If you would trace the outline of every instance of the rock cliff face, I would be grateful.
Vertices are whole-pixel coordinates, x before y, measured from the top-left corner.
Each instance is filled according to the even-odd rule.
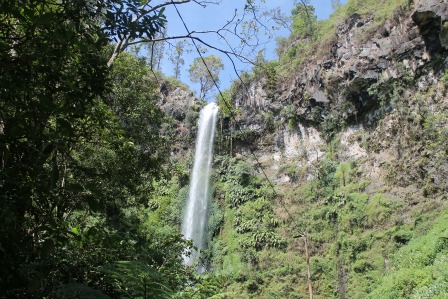
[[[336,143],[336,149],[332,149],[340,160],[357,161],[365,177],[374,183],[372,189],[384,185],[387,175],[401,181],[403,187],[412,188],[405,192],[412,194],[417,189],[430,188],[446,189],[446,184],[441,181],[448,176],[448,164],[439,159],[436,166],[428,143],[432,143],[429,127],[439,128],[446,125],[445,113],[448,106],[446,94],[446,79],[442,79],[448,67],[448,3],[444,0],[429,0],[415,3],[411,9],[399,9],[394,12],[393,18],[378,25],[371,19],[354,14],[337,28],[336,37],[328,52],[319,57],[310,57],[304,68],[293,75],[278,81],[273,91],[268,86],[266,78],[259,78],[237,97],[235,104],[242,112],[238,119],[239,125],[243,130],[255,132],[258,137],[257,149],[272,179],[282,182],[292,181],[291,175],[282,171],[282,165],[293,163],[307,167],[307,177],[312,178],[316,162],[327,154],[332,144]],[[248,150],[243,141],[236,150],[243,152]],[[395,175],[390,173],[391,166],[397,166],[400,170]]]
[[[168,79],[160,84],[160,99],[158,104],[161,109],[171,118],[166,127],[162,128],[162,133],[167,136],[170,142],[171,155],[176,159],[182,156],[187,156],[193,149],[191,145],[195,143],[197,121],[201,107],[204,105],[204,102],[196,98],[191,90],[186,86],[178,82],[171,82]]]
[[[429,0],[413,3],[402,1],[350,1],[328,22],[336,31],[322,33],[314,40],[303,40],[310,44],[295,47],[300,41],[289,38],[295,48],[287,50],[279,62],[269,62],[255,70],[251,84],[236,86],[232,103],[237,107],[234,119],[223,119],[223,132],[232,156],[217,157],[216,168],[218,172],[215,199],[222,209],[215,215],[223,215],[222,225],[211,243],[214,269],[225,277],[231,273],[226,293],[232,298],[308,298],[312,291],[315,298],[435,298],[448,292],[447,275],[447,260],[436,257],[446,257],[448,246],[446,239],[448,212],[448,97],[447,0]],[[393,3],[388,9],[389,21],[364,6],[367,2],[376,7]],[[305,63],[299,53],[312,53]],[[405,4],[392,14],[390,7]],[[288,59],[293,62],[286,66],[282,63]],[[266,182],[264,175],[268,176],[272,184]],[[309,45],[322,45],[311,50]],[[349,15],[348,10],[361,13]]]

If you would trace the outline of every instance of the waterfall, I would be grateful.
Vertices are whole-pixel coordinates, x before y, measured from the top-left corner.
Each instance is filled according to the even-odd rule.
[[[196,143],[194,164],[190,182],[189,198],[186,206],[185,215],[182,224],[182,233],[185,239],[192,240],[194,245],[198,248],[199,251],[193,251],[190,256],[184,256],[184,264],[191,265],[199,261],[200,250],[206,248],[206,226],[208,218],[208,203],[210,195],[209,185],[211,168],[213,153],[213,147],[218,107],[215,103],[210,103],[201,110],[198,125],[198,133]],[[199,273],[204,270],[199,266]]]

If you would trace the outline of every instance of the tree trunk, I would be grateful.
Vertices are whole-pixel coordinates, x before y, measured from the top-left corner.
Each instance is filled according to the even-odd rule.
[[[309,298],[312,299],[313,299],[313,293],[311,276],[310,265],[310,259],[309,252],[308,239],[307,234],[304,234],[305,242],[306,259],[307,267],[307,274],[309,293]]]

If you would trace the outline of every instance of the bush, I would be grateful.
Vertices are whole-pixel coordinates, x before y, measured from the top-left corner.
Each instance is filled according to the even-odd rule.
[[[369,296],[368,298],[442,298],[446,294],[448,277],[448,260],[447,256],[448,250],[448,214],[446,213],[432,221],[431,229],[420,236],[415,236],[405,245],[401,247],[393,257],[393,266],[388,274],[384,276],[381,282]]]
[[[379,224],[382,224],[387,221],[390,220],[390,216],[398,210],[404,203],[399,199],[390,199],[382,194],[374,194],[370,199],[369,203],[366,208],[366,211],[368,219],[368,226],[375,226]]]

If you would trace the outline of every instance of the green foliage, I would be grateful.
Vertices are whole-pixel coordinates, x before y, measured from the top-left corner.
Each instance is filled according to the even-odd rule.
[[[336,40],[336,28],[351,16],[358,13],[361,17],[372,18],[373,20],[366,31],[368,33],[374,31],[387,19],[393,17],[393,11],[400,7],[408,8],[412,5],[412,1],[406,0],[397,0],[389,1],[385,4],[374,0],[348,0],[343,6],[339,6],[338,1],[334,1],[334,5],[338,7],[328,20],[321,20],[317,21],[314,11],[314,7],[300,3],[294,8],[291,15],[292,19],[292,34],[286,39],[279,39],[277,50],[281,67],[277,70],[281,75],[290,73],[294,69],[299,69],[309,56],[322,57],[330,52]]]
[[[180,75],[180,70],[181,66],[183,66],[185,62],[183,58],[183,54],[187,45],[187,43],[185,40],[181,40],[176,43],[174,49],[175,47],[175,51],[173,51],[169,58],[169,60],[173,63],[174,67],[174,75],[175,79],[179,79]]]
[[[163,179],[155,181],[151,184],[152,192],[147,198],[147,202],[149,210],[145,220],[148,227],[154,230],[167,223],[170,223],[177,226],[181,220],[181,216],[182,206],[186,199],[187,195],[186,193],[188,188],[186,188],[179,190],[178,176],[173,176],[171,180]]]
[[[45,1],[20,2],[3,0],[0,5],[0,59],[2,63],[0,113],[0,186],[2,197],[0,232],[1,263],[0,278],[0,297],[42,298],[55,296],[70,297],[118,297],[125,288],[130,294],[141,294],[145,287],[149,293],[162,293],[160,286],[165,286],[174,292],[184,285],[189,274],[182,264],[181,254],[186,246],[176,230],[167,225],[169,218],[163,215],[172,199],[159,185],[151,183],[163,175],[162,164],[166,162],[167,154],[164,137],[160,133],[160,126],[166,119],[156,104],[158,100],[156,87],[148,77],[149,69],[142,61],[127,52],[119,56],[111,69],[106,67],[111,48],[107,41],[124,31],[131,37],[152,37],[165,22],[161,12],[142,17],[138,22],[130,22],[140,1],[129,0],[123,1],[101,1],[95,7],[83,1],[64,1],[56,4]],[[156,214],[165,224],[160,223],[157,231],[145,225],[147,214]],[[148,195],[156,189],[162,196],[149,200]],[[146,272],[153,274],[147,282],[144,276]]]
[[[251,179],[241,181],[229,175],[220,182],[223,193],[236,204],[228,203],[224,210],[223,230],[214,240],[214,258],[217,273],[225,275],[229,281],[225,288],[230,298],[308,298],[303,241],[290,237],[297,231],[307,230],[311,249],[311,274],[315,298],[446,298],[447,288],[446,230],[445,201],[442,175],[435,176],[433,171],[444,171],[446,162],[446,110],[428,112],[427,99],[441,103],[441,83],[420,97],[418,106],[412,106],[416,101],[409,92],[409,86],[415,85],[416,81],[411,73],[406,71],[404,65],[397,64],[403,77],[379,82],[371,86],[370,95],[376,99],[383,116],[392,109],[399,116],[397,137],[403,157],[398,163],[382,164],[385,186],[379,181],[366,181],[361,171],[369,171],[368,167],[357,167],[366,162],[362,158],[356,162],[340,160],[344,155],[339,147],[338,131],[346,125],[342,117],[316,114],[316,119],[322,120],[321,124],[329,143],[327,157],[313,162],[309,167],[307,178],[290,184],[279,184],[285,193],[282,202],[290,214],[286,213],[278,198],[265,202],[259,198],[260,183]],[[331,20],[316,23],[315,42],[309,38],[304,46],[294,37],[281,41],[284,48],[279,63],[301,63],[300,57],[328,52],[335,40],[335,28],[354,12],[374,21],[364,25],[367,33],[391,15],[395,8],[408,5],[407,1],[391,1],[386,4],[370,1],[348,1],[348,6],[339,8]],[[398,181],[408,184],[402,165],[414,154],[420,157],[415,165],[406,165],[406,171],[419,182],[417,189],[396,187]],[[280,113],[284,125],[293,128],[294,107],[285,106]],[[297,174],[297,168],[291,163],[280,167],[279,173]],[[286,241],[288,252],[271,244],[277,238]],[[355,136],[369,143],[369,149],[383,150],[369,138]],[[277,220],[270,226],[269,216],[273,210]],[[228,163],[224,175],[233,170],[235,164]],[[262,115],[263,122],[270,123],[271,114]],[[277,76],[287,68],[276,67]],[[419,187],[427,198],[420,197]],[[257,69],[259,75],[263,69]]]
[[[215,84],[219,84],[219,72],[225,68],[220,57],[212,55],[202,58],[200,57],[196,58],[190,66],[189,70],[190,76],[191,81],[200,84],[200,99],[205,99],[208,93],[214,88]]]
[[[292,118],[296,116],[296,108],[292,105],[286,105],[280,112],[280,116],[285,118],[287,119]]]
[[[113,120],[109,111],[96,98],[105,93],[107,77],[105,50],[106,40],[90,15],[91,11],[75,3],[67,2],[59,5],[38,1],[26,4],[15,1],[3,1],[0,5],[1,16],[0,51],[2,66],[0,101],[0,116],[2,127],[0,153],[2,157],[1,172],[2,215],[1,232],[2,238],[0,247],[9,254],[2,254],[1,261],[2,266],[0,284],[3,293],[15,298],[14,289],[25,291],[35,275],[39,276],[39,270],[48,266],[49,259],[38,260],[42,254],[53,249],[49,244],[61,245],[54,239],[65,240],[70,238],[64,218],[71,209],[86,207],[96,186],[73,174],[77,166],[72,159],[72,150],[86,140],[91,140],[98,135],[99,125]],[[84,34],[79,34],[79,30],[83,30]],[[117,146],[124,145],[118,141]],[[14,41],[20,39],[20,44]]]
[[[142,7],[140,0],[113,0],[111,1],[104,1],[100,2],[101,6],[95,8],[100,12],[105,12],[105,20],[103,30],[112,38],[116,36],[127,36],[132,40],[143,37],[152,40],[161,30],[165,25],[166,21],[163,8],[159,10],[154,10],[148,7]],[[134,15],[141,15],[136,21]]]
[[[443,298],[446,291],[447,260],[445,256],[448,246],[446,240],[446,214],[433,222],[433,217],[420,218],[413,226],[410,222],[417,216],[409,215],[409,206],[404,199],[380,193],[364,193],[371,182],[360,179],[357,165],[351,161],[336,161],[338,140],[335,140],[326,159],[321,160],[317,163],[316,179],[293,189],[281,199],[291,208],[295,221],[293,225],[307,230],[311,249],[311,272],[315,296],[325,298],[426,298]],[[296,273],[307,273],[303,247],[299,246],[302,240],[292,239],[290,232],[291,222],[279,219],[277,215],[283,213],[277,201],[253,175],[253,169],[249,163],[233,158],[220,158],[221,188],[227,197],[235,190],[246,190],[250,193],[235,198],[245,198],[234,205],[227,205],[224,210],[223,226],[220,233],[213,240],[213,261],[215,273],[226,278],[229,282],[223,287],[228,297],[242,298],[254,296],[258,298],[307,298],[307,278]]]
[[[189,88],[185,83],[181,81],[177,78],[173,77],[167,77],[163,78],[166,80],[167,87],[169,90],[179,88],[184,90],[188,90]],[[160,76],[162,76],[161,74]]]
[[[168,154],[165,138],[158,129],[169,122],[157,107],[157,88],[148,77],[150,70],[143,61],[128,53],[121,54],[109,70],[106,66],[111,47],[107,41],[125,32],[132,37],[153,37],[165,24],[163,12],[146,16],[136,23],[131,23],[140,1],[101,1],[95,7],[83,2],[63,1],[57,4],[39,0],[31,2],[5,1],[0,4],[0,59],[2,63],[0,98],[0,193],[3,197],[0,212],[0,298],[307,298],[306,265],[303,240],[292,238],[297,229],[309,232],[312,277],[316,298],[445,298],[448,291],[448,221],[444,200],[419,202],[416,209],[405,197],[372,191],[376,185],[361,181],[355,164],[349,161],[338,161],[336,147],[332,146],[326,159],[314,161],[313,168],[314,181],[301,182],[295,165],[287,165],[283,170],[301,185],[287,186],[282,198],[276,197],[272,189],[259,178],[251,162],[229,157],[217,157],[219,178],[208,224],[213,274],[198,276],[182,265],[182,253],[191,246],[179,233],[182,205],[187,196],[188,162],[176,163],[165,168]],[[323,51],[334,39],[334,30],[344,16],[354,13],[372,17],[377,24],[406,1],[379,2],[350,0],[346,6],[338,9],[331,21],[305,23],[306,13],[300,5],[294,10],[293,36],[283,41],[285,50],[281,62],[298,65],[317,47]],[[445,111],[437,111],[420,117],[425,153],[438,168],[446,163],[448,142]],[[406,85],[413,83],[413,77],[407,74],[402,78],[372,85],[371,91],[386,106],[391,104],[410,117],[402,100]],[[261,56],[255,74],[267,78],[268,90],[274,90],[281,67],[275,62],[265,62]],[[333,139],[344,124],[340,118],[326,117],[322,124],[328,139]],[[297,126],[294,106],[286,106],[280,115],[291,131]],[[235,142],[250,143],[260,137],[251,130],[230,136]],[[444,188],[442,181],[438,186],[425,174],[425,195],[433,195]],[[193,128],[197,119],[199,104],[185,113],[185,121]],[[261,115],[268,132],[275,129],[272,111]],[[396,177],[400,169],[391,164],[389,178]],[[238,86],[223,95],[230,98],[239,92]],[[168,84],[179,86],[179,82],[169,78]],[[252,80],[257,77],[246,74],[244,78]],[[223,116],[230,115],[221,105]]]
[[[102,271],[106,274],[106,278],[113,282],[112,286],[116,294],[121,297],[128,297],[133,298],[137,297],[146,298],[170,298],[169,294],[171,290],[160,282],[161,278],[159,273],[149,266],[143,263],[136,261],[118,261],[112,264],[103,267]]]
[[[274,61],[266,61],[264,57],[262,51],[260,51],[257,56],[253,70],[254,76],[258,78],[266,78],[266,87],[265,89],[270,97],[273,97],[277,84],[277,72],[278,62]]]
[[[288,128],[290,132],[294,132],[296,130],[297,126],[297,119],[293,117],[294,118],[289,118],[288,123]]]
[[[201,113],[195,109],[189,109],[186,114],[185,118],[185,122],[188,128],[195,128],[197,125],[197,121],[199,118],[199,114]]]
[[[109,299],[112,298],[104,294],[99,291],[84,285],[75,283],[71,283],[62,286],[55,291],[53,295],[59,298],[72,298],[93,299]]]
[[[429,142],[430,139],[429,148],[435,150],[436,148],[439,152],[436,154],[442,154],[448,150],[448,130],[445,124],[447,123],[448,119],[448,113],[444,112],[436,112],[436,113],[428,115],[425,119],[423,126],[424,130],[424,135]]]
[[[273,213],[272,204],[272,191],[267,186],[260,184],[254,176],[254,170],[251,163],[232,158],[222,160],[219,172],[225,174],[221,176],[219,189],[224,190],[227,204],[224,211],[224,223],[220,234],[213,241],[213,263],[217,274],[238,279],[246,265],[256,265],[261,251],[265,249],[285,249],[287,244],[286,239],[278,235],[277,229],[281,223]],[[249,290],[257,285],[250,283]]]
[[[200,299],[207,299],[211,298],[215,299],[226,298],[226,293],[222,292],[225,281],[221,277],[214,275],[207,275],[202,276],[196,276],[194,279],[194,283],[186,288],[186,289],[178,293],[170,298],[177,298],[181,299],[185,298]]]
[[[254,197],[253,189],[245,187],[247,188],[242,187],[239,185],[235,185],[230,188],[230,189],[228,193],[228,198],[227,200],[232,207],[237,207],[253,199]]]
[[[250,185],[252,181],[254,173],[254,169],[252,165],[248,162],[239,160],[236,158],[231,158],[222,166],[226,167],[224,171],[227,173],[226,177],[223,177],[224,180],[241,185],[241,186],[246,187]]]
[[[390,199],[381,194],[376,194],[371,197],[366,211],[368,217],[368,221],[369,225],[377,225],[386,221],[390,220],[390,216],[399,208],[403,205],[402,201],[398,199]]]
[[[352,178],[354,170],[354,163],[350,162],[344,162],[346,163],[341,163],[337,168],[336,172],[335,173],[335,179],[339,181],[340,187],[344,187],[348,184],[349,184]]]
[[[341,119],[336,115],[330,114],[324,118],[324,120],[321,124],[322,129],[325,135],[325,140],[326,138],[327,142],[332,140],[336,135],[337,132],[340,131],[345,124],[343,120]]]
[[[318,171],[318,186],[324,190],[324,192],[325,196],[329,196],[337,186],[335,183],[335,175],[337,167],[335,162],[327,159],[320,161],[317,171]]]
[[[446,85],[448,82],[448,70],[446,70],[443,75],[442,78],[442,83],[443,81]]]
[[[239,243],[242,248],[246,249],[253,248],[257,250],[260,250],[264,248],[286,248],[286,241],[282,238],[271,232],[267,231],[256,231],[240,239]]]
[[[118,119],[123,126],[128,138],[134,141],[138,148],[138,152],[141,158],[140,162],[146,163],[146,170],[154,169],[151,175],[155,176],[158,172],[156,165],[160,165],[164,161],[165,153],[165,141],[160,134],[160,126],[166,120],[159,107],[156,105],[157,97],[154,92],[156,87],[148,77],[149,69],[142,61],[138,60],[133,56],[124,52],[115,61],[111,74],[114,85],[113,93],[107,100],[109,103]]]
[[[275,129],[274,116],[272,111],[265,111],[267,112],[262,112],[262,120],[266,130],[269,132],[273,132]]]
[[[233,103],[231,90],[227,90],[223,92],[224,93],[218,95],[217,100],[217,104],[219,107],[219,112],[224,118],[228,118],[238,113],[238,112]]]
[[[294,163],[290,164],[288,164],[281,167],[279,171],[284,173],[290,178],[291,182],[297,182],[299,179],[300,174],[301,170],[300,170],[298,165]]]
[[[414,236],[407,245],[400,248],[393,258],[394,268],[388,273],[384,277],[381,282],[373,291],[369,298],[376,298],[380,296],[386,298],[443,298],[447,291],[448,286],[446,282],[448,276],[446,254],[448,250],[447,234],[448,230],[447,223],[447,214],[445,213],[432,221],[432,227],[426,234]]]
[[[223,224],[224,218],[224,216],[221,209],[219,205],[216,201],[212,201],[210,211],[210,215],[208,221],[207,230],[208,236],[208,240],[211,241],[214,237],[218,235],[220,231]]]
[[[288,130],[292,132],[296,130],[297,124],[296,108],[292,105],[287,105],[280,111],[280,115],[285,121],[288,128]]]
[[[233,140],[232,141],[232,142],[244,144],[248,144],[252,143],[256,141],[260,134],[258,131],[249,129],[245,129],[243,130],[231,131],[230,133],[225,136],[225,138]]]
[[[314,11],[315,10],[313,6],[309,5],[304,6],[303,3],[298,3],[296,7],[291,11],[292,17],[292,25],[293,33],[296,37],[301,38],[305,38],[314,35],[317,18]]]
[[[405,7],[409,7],[412,3],[407,0],[397,0],[389,1],[384,5],[372,0],[365,1],[355,0],[349,0],[341,9],[343,14],[346,16],[356,13],[363,15],[373,15],[376,21],[381,21],[391,17],[395,9],[401,6]]]

